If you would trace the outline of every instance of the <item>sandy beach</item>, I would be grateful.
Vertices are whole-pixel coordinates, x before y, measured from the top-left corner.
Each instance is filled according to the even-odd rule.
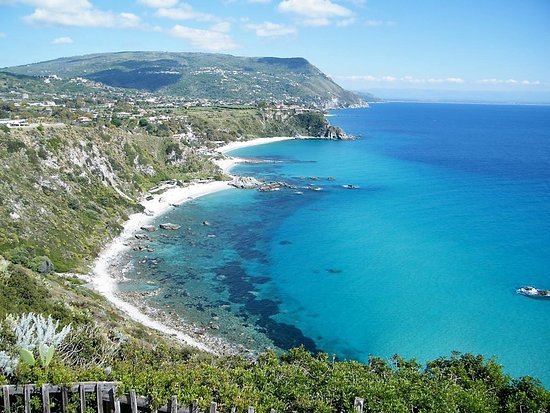
[[[129,242],[142,226],[148,225],[152,220],[183,203],[205,195],[232,188],[227,181],[211,181],[202,183],[193,183],[186,186],[168,186],[162,188],[163,192],[152,196],[152,199],[146,200],[145,197],[152,194],[145,194],[141,202],[145,209],[144,212],[131,215],[124,225],[122,233],[106,246],[95,261],[91,271],[91,282],[94,288],[103,295],[113,304],[134,320],[146,326],[171,336],[185,344],[206,351],[218,354],[236,352],[231,350],[231,345],[220,339],[209,336],[202,331],[198,331],[196,327],[177,320],[173,320],[164,313],[146,306],[136,300],[129,300],[118,293],[118,281],[124,277],[120,272],[119,260],[122,253],[129,248]],[[293,139],[289,137],[277,137],[273,138],[260,138],[248,141],[233,142],[215,150],[221,154],[241,148]],[[227,174],[234,165],[243,160],[237,158],[226,157],[213,161]]]

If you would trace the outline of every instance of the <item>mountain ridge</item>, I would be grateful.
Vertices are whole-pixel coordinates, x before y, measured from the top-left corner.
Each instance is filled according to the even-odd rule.
[[[1,70],[20,75],[43,76],[80,77],[110,86],[174,96],[185,96],[191,100],[201,99],[227,103],[249,103],[268,102],[297,104],[322,108],[332,108],[360,106],[366,104],[361,97],[342,88],[320,70],[302,57],[283,58],[277,57],[248,57],[223,54],[188,52],[125,52],[103,53],[66,57],[24,65],[4,68]]]

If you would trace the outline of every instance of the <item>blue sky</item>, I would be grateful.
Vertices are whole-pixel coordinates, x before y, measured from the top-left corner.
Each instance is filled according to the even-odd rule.
[[[0,0],[0,67],[36,62],[60,57],[92,53],[129,50],[197,51],[229,53],[235,55],[256,56],[304,57],[347,88],[357,90],[395,89],[468,91],[473,90],[550,94],[550,0],[212,0]]]

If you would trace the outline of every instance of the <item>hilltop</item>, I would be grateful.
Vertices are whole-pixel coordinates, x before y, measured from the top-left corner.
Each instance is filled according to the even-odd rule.
[[[345,107],[363,105],[363,100],[353,93],[343,89],[317,68],[303,58],[241,57],[223,54],[156,52],[118,52],[69,57],[43,62],[14,67],[4,68],[3,71],[19,75],[46,77],[53,76],[64,78],[81,78],[113,87],[143,91],[163,95],[180,96],[190,100],[205,100],[223,103],[253,103],[264,102],[291,103],[322,108]]]

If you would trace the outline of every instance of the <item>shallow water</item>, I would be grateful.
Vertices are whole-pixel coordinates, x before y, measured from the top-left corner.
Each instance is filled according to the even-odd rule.
[[[241,157],[253,157],[276,162],[237,166],[232,172],[293,183],[298,189],[266,193],[232,190],[214,194],[186,204],[156,221],[182,223],[181,231],[156,233],[155,253],[132,253],[131,281],[121,286],[126,289],[161,289],[148,302],[183,315],[186,319],[221,335],[246,346],[261,349],[272,346],[287,348],[302,343],[312,350],[319,349],[346,358],[365,360],[371,355],[388,357],[396,353],[423,361],[457,351],[495,355],[511,375],[534,375],[550,387],[550,373],[545,367],[550,361],[550,302],[518,296],[514,288],[528,284],[550,289],[550,107],[419,104],[382,104],[368,109],[336,111],[330,121],[361,138],[353,142],[289,141],[238,150],[231,154]],[[358,189],[342,188],[349,183]]]

